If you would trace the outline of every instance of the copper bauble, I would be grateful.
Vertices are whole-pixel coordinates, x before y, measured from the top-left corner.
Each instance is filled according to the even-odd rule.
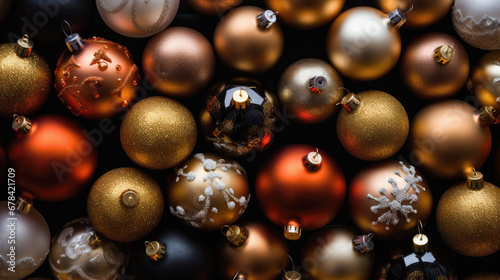
[[[497,66],[500,61],[500,51],[491,51],[482,57],[471,72],[470,84],[468,84],[469,89],[475,94],[482,106],[493,106],[495,109],[500,110],[500,89],[500,67]]]
[[[500,279],[500,275],[499,273],[485,272],[480,272],[482,273],[477,273],[473,275],[471,275],[465,278],[465,280],[498,280]]]
[[[427,99],[445,98],[453,95],[461,89],[467,80],[469,71],[469,59],[467,53],[458,40],[444,33],[427,33],[416,38],[407,46],[401,58],[401,77],[403,82],[410,91],[419,97]]]
[[[294,120],[305,123],[317,123],[325,120],[333,115],[338,109],[337,103],[339,103],[343,96],[342,79],[332,66],[322,60],[316,59],[302,59],[289,66],[283,73],[280,79],[278,89],[278,96],[283,107],[286,112],[295,116]]]
[[[43,264],[49,251],[50,243],[50,232],[47,223],[43,217],[36,209],[32,208],[27,212],[17,211],[14,203],[10,200],[0,202],[0,218],[3,222],[0,228],[0,278],[4,280],[12,280],[23,279],[32,273]],[[16,177],[10,179],[18,179],[18,175]]]
[[[301,0],[297,1],[291,0],[267,0],[266,3],[269,8],[274,11],[279,11],[278,18],[293,27],[303,29],[311,29],[319,27],[326,24],[331,21],[334,17],[338,15],[344,6],[345,0]]]
[[[301,230],[311,230],[319,228],[330,222],[339,212],[344,200],[346,191],[344,176],[334,160],[324,151],[305,145],[291,145],[280,150],[272,156],[260,170],[256,179],[256,194],[262,209],[268,218],[276,224],[285,227],[285,237],[292,240],[300,238]]]
[[[225,157],[214,154],[204,153],[198,153],[188,159],[180,164],[171,175],[167,184],[167,195],[171,213],[178,218],[187,224],[195,228],[207,230],[212,230],[219,229],[223,226],[235,222],[243,213],[247,207],[250,199],[248,184],[245,170],[236,162]]]
[[[401,41],[399,33],[397,29],[391,22],[387,15],[377,9],[369,7],[356,7],[345,11],[337,17],[331,26],[327,35],[326,41],[327,41],[326,47],[328,56],[334,67],[343,75],[352,79],[365,81],[379,78],[391,70],[399,58],[401,50]]]
[[[417,28],[423,28],[432,25],[436,23],[448,14],[454,1],[452,0],[441,0],[437,1],[433,0],[377,0],[376,3],[381,10],[388,13],[398,8],[403,11],[409,11],[406,13],[407,21],[404,27]]]
[[[242,224],[239,228],[242,230],[242,238],[240,243],[231,243],[226,240],[219,251],[219,260],[220,268],[226,280],[240,279],[251,280],[275,280],[282,272],[283,257],[288,254],[288,249],[285,242],[278,233],[274,231],[264,224],[255,222]]]
[[[337,132],[340,142],[347,151],[354,156],[363,160],[375,161],[385,159],[395,154],[404,144],[408,135],[409,129],[409,121],[405,109],[398,100],[389,94],[381,91],[371,90],[355,94],[350,93],[343,98],[341,103],[343,107],[338,116],[337,123]]]
[[[474,257],[480,257],[492,254],[500,250],[500,188],[488,182],[483,181],[483,176],[480,172],[474,171],[468,174],[467,182],[457,184],[444,193],[439,201],[436,212],[436,221],[437,227],[441,236],[447,245],[455,251],[461,254]]]
[[[88,197],[87,204],[88,215],[93,225],[97,231],[106,237],[113,240],[123,242],[128,242],[137,240],[143,237],[154,229],[160,221],[163,210],[163,196],[157,182],[145,173],[133,168],[118,168],[107,172],[98,179],[93,185]]]
[[[52,80],[50,67],[47,63],[36,51],[32,51],[33,43],[28,39],[27,35],[15,44],[0,44],[0,63],[2,71],[0,71],[0,107],[0,116],[10,117],[14,114],[21,114],[28,115],[40,109],[45,102],[50,93],[51,84]],[[19,56],[16,52],[15,47],[22,48],[18,44],[24,45],[28,50]]]
[[[83,40],[83,46],[73,51],[65,50],[59,58],[55,72],[55,86],[59,98],[74,115],[92,119],[99,119],[112,117],[124,112],[125,108],[134,101],[136,94],[136,87],[140,79],[139,71],[127,49],[121,45],[102,38],[95,37]]]
[[[147,168],[154,169],[164,169],[172,167],[178,164],[187,158],[194,148],[197,138],[196,123],[193,116],[187,108],[180,103],[171,99],[163,97],[149,97],[135,104],[126,115],[122,123],[120,131],[120,137],[122,146],[127,155],[136,163]]]
[[[16,184],[22,190],[23,194],[31,199],[37,199],[47,201],[61,201],[72,197],[79,193],[87,184],[92,177],[97,163],[97,150],[86,136],[85,131],[78,123],[66,117],[51,115],[47,115],[33,119],[30,129],[22,136],[23,130],[18,130],[18,135],[12,138],[8,151],[9,165],[16,170]],[[17,117],[14,123],[18,124],[25,117]]]
[[[129,252],[128,245],[124,243],[115,242],[102,237],[96,231],[88,218],[78,218],[68,223],[53,237],[49,257],[49,262],[52,273],[58,279],[89,280],[89,279],[112,280],[119,279],[124,275],[126,266],[129,258]]]
[[[414,232],[418,221],[426,222],[432,210],[432,196],[429,186],[420,173],[411,165],[395,161],[386,161],[364,169],[356,174],[351,183],[348,196],[350,213],[357,227],[366,233],[373,233],[380,238],[394,240],[405,238]]]
[[[280,25],[276,22],[276,15],[269,11],[265,11],[261,8],[250,6],[242,6],[231,11],[223,17],[216,27],[213,40],[215,49],[220,59],[228,66],[236,70],[255,74],[265,72],[275,65],[282,53],[284,42],[283,34]],[[270,26],[262,23],[261,22],[267,20],[270,22]],[[262,16],[267,16],[263,19],[257,20]]]
[[[474,47],[486,50],[495,50],[500,48],[500,42],[498,38],[500,35],[500,2],[494,1],[485,1],[473,2],[466,0],[455,0],[451,14],[452,20],[455,30],[460,36],[462,40]]]
[[[462,176],[470,172],[474,168],[478,168],[484,163],[490,152],[492,143],[490,130],[488,126],[483,125],[478,112],[470,105],[462,101],[454,100],[449,100],[429,105],[421,110],[413,119],[410,137],[411,152],[409,156],[410,162],[427,172],[435,176],[447,178]]]
[[[222,16],[226,11],[236,7],[241,4],[242,0],[187,0],[188,5],[199,13],[210,16]]]
[[[177,12],[179,4],[179,0],[149,0],[145,1],[129,0],[96,0],[97,9],[101,17],[108,26],[116,32],[129,37],[139,38],[151,36],[161,31],[171,23]]]
[[[251,155],[257,151],[261,151],[268,147],[272,142],[273,138],[273,131],[276,118],[278,102],[275,96],[270,92],[265,90],[259,82],[255,80],[246,78],[236,78],[214,84],[205,100],[206,105],[202,110],[200,114],[200,127],[204,135],[206,140],[212,142],[216,151],[221,153],[239,157],[246,155]]]
[[[146,79],[153,87],[157,91],[163,94],[175,97],[185,97],[193,95],[197,93],[205,87],[212,79],[215,69],[215,55],[209,41],[200,33],[192,29],[184,27],[173,27],[167,29],[153,37],[148,43],[144,51],[143,58],[143,69]]]
[[[372,253],[363,254],[354,248],[353,241],[358,235],[354,229],[342,226],[330,226],[322,229],[313,234],[307,241],[302,250],[302,269],[311,280],[366,280],[370,277],[374,262]]]

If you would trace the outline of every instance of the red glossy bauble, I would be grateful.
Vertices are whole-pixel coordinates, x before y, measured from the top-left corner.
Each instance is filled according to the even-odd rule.
[[[11,167],[15,169],[16,175],[16,184],[28,198],[49,201],[61,201],[72,197],[80,192],[86,185],[91,178],[95,169],[97,161],[97,150],[84,134],[84,129],[78,124],[69,118],[53,115],[47,115],[33,119],[31,127],[24,135],[20,133],[22,129],[18,130],[18,135],[11,140],[8,150],[8,157]],[[20,117],[16,120],[20,121],[25,117]]]
[[[278,225],[285,226],[285,237],[292,240],[300,238],[301,229],[310,230],[322,227],[331,221],[338,213],[343,203],[346,191],[345,180],[341,171],[332,158],[324,151],[305,145],[291,145],[280,150],[262,167],[257,176],[256,183],[256,194],[263,211],[271,221]]]

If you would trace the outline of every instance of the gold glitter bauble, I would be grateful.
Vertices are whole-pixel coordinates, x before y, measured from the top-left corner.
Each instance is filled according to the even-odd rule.
[[[174,100],[164,97],[157,96],[144,99],[134,105],[126,115],[121,126],[120,133],[121,143],[124,150],[129,157],[136,163],[147,168],[154,169],[164,169],[172,167],[178,164],[187,158],[191,153],[196,143],[197,137],[197,130],[194,118],[188,109],[180,103]]]
[[[225,225],[234,223],[243,213],[247,207],[250,198],[248,184],[245,171],[238,163],[225,157],[214,154],[202,153],[198,153],[182,163],[177,167],[170,177],[167,186],[167,195],[171,213],[178,218],[187,224],[195,228],[207,230],[212,230],[219,229]]]
[[[383,11],[388,13],[398,8],[403,11],[410,11],[405,14],[407,18],[407,22],[405,23],[405,27],[416,28],[423,28],[432,25],[436,23],[448,14],[454,1],[452,0],[438,0],[440,1],[432,0],[376,0],[376,4]]]
[[[500,88],[500,69],[499,65],[500,59],[500,49],[495,51],[492,51],[483,56],[471,72],[470,84],[468,86],[478,99],[483,106],[493,106],[495,109],[500,110]]]
[[[395,154],[404,144],[408,135],[409,129],[409,121],[405,110],[401,103],[395,98],[389,94],[381,91],[371,90],[355,94],[349,94],[342,99],[343,108],[340,112],[337,121],[337,132],[340,142],[348,152],[354,156],[363,160],[374,161],[385,159]]]
[[[484,182],[482,187],[469,186],[472,179],[468,178],[468,182],[458,184],[447,190],[442,196],[437,206],[436,215],[436,221],[437,227],[441,236],[447,245],[455,251],[466,256],[479,257],[490,255],[500,250],[500,188],[488,182]]]
[[[288,114],[293,114],[297,121],[305,123],[317,123],[325,120],[333,115],[337,110],[337,105],[343,97],[342,80],[340,76],[330,64],[318,59],[302,59],[289,66],[283,73],[280,79],[278,90],[278,96],[282,105]]]
[[[157,183],[149,176],[143,172],[133,168],[118,168],[110,171],[101,176],[93,185],[88,197],[87,204],[88,214],[91,221],[97,231],[109,239],[122,242],[129,242],[137,240],[143,237],[153,230],[159,224],[163,210],[163,195]]]
[[[49,66],[45,60],[34,51],[32,51],[31,55],[26,57],[22,57],[16,54],[14,48],[17,44],[0,44],[0,85],[0,116],[10,117],[14,114],[23,115],[28,115],[39,109],[45,102],[50,92],[52,84],[52,74]]]

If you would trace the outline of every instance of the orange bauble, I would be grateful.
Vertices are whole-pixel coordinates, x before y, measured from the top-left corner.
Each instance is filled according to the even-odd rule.
[[[432,198],[431,191],[419,172],[413,166],[395,161],[386,161],[363,170],[354,177],[351,183],[348,196],[350,213],[356,225],[366,233],[374,233],[377,237],[387,239],[401,239],[413,233],[417,227],[418,220],[425,222],[428,218],[432,209]]]
[[[102,38],[93,37],[82,41],[72,42],[70,49],[63,52],[57,64],[55,72],[55,86],[59,98],[69,109],[74,115],[92,119],[99,119],[113,117],[123,112],[124,108],[134,101],[136,93],[136,87],[140,79],[139,71],[127,49],[121,45]],[[76,37],[82,39],[76,34],[71,35]]]
[[[256,194],[262,208],[267,217],[276,224],[285,226],[285,237],[292,240],[299,239],[302,229],[310,230],[322,227],[331,221],[338,213],[343,203],[346,191],[344,176],[334,160],[325,152],[306,145],[294,145],[283,148],[279,151],[262,167],[257,176],[256,183]]]
[[[27,119],[21,116],[14,120],[13,126],[19,134],[11,140],[8,152],[8,156],[11,167],[16,170],[16,183],[22,191],[24,195],[31,199],[37,199],[47,201],[60,201],[73,197],[83,189],[91,178],[95,169],[97,161],[97,150],[85,136],[82,127],[70,119],[64,117],[52,115],[53,116],[43,116],[33,120],[30,128],[26,126]]]

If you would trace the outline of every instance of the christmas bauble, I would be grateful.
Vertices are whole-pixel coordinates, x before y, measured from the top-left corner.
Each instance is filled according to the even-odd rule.
[[[302,59],[289,66],[283,73],[280,79],[278,89],[278,96],[282,106],[285,108],[287,113],[295,116],[295,120],[305,123],[317,123],[325,120],[332,116],[337,110],[337,105],[343,97],[342,80],[340,76],[330,64],[318,59]]]
[[[313,234],[307,241],[302,250],[302,271],[312,280],[346,280],[350,279],[365,280],[369,279],[375,261],[370,251],[364,254],[354,248],[353,240],[359,236],[354,229],[343,226],[330,226],[322,229]]]
[[[172,167],[178,164],[187,158],[191,153],[196,143],[197,138],[196,123],[193,116],[187,108],[180,103],[171,99],[157,96],[144,99],[134,105],[126,115],[122,123],[120,131],[120,137],[122,146],[127,155],[136,163],[144,167],[152,169],[164,169]]]
[[[491,1],[483,0],[475,2],[471,2],[466,0],[455,0],[452,11],[452,20],[455,30],[465,42],[474,47],[486,50],[494,50],[500,48],[500,43],[498,39],[500,35],[500,3],[496,1]]]
[[[276,119],[277,109],[278,103],[276,97],[268,91],[265,91],[260,83],[256,80],[244,78],[238,78],[216,83],[210,90],[208,95],[205,100],[206,105],[202,110],[200,114],[200,127],[206,139],[212,143],[216,151],[221,153],[239,157],[263,150],[271,144],[273,137],[273,130]]]
[[[484,124],[485,119],[472,106],[465,102],[456,100],[448,100],[429,105],[421,110],[413,119],[410,140],[411,151],[409,157],[410,162],[427,172],[435,176],[447,178],[462,176],[470,172],[474,168],[480,168],[490,153],[492,143],[490,130],[488,126]]]
[[[0,278],[7,280],[15,280],[24,278],[34,272],[38,267],[42,265],[49,251],[50,241],[50,233],[49,228],[44,218],[36,209],[32,208],[27,212],[16,210],[16,205],[10,200],[0,202],[0,218],[2,222],[0,229]],[[16,172],[16,180],[19,176]]]
[[[4,44],[0,44],[0,63],[2,70],[0,73],[0,84],[3,84],[0,88],[0,116],[10,117],[14,114],[30,114],[41,108],[49,95],[52,81],[50,68],[46,61],[36,52],[32,51],[33,43],[29,39],[26,35],[16,43]]]
[[[471,73],[470,83],[468,85],[469,89],[475,94],[482,106],[493,106],[495,109],[500,110],[500,89],[500,68],[497,66],[500,62],[500,51],[492,51],[483,56],[478,62]]]
[[[77,1],[61,0],[15,0],[16,10],[15,16],[19,30],[24,34],[27,34],[36,41],[48,45],[55,45],[64,39],[61,30],[61,22],[64,20],[68,21],[73,31],[77,33],[84,31],[89,21],[92,17],[92,13],[94,8],[94,4],[92,0],[81,0]]]
[[[466,280],[498,280],[500,279],[500,275],[499,273],[485,272],[480,272],[482,273],[477,273],[469,276],[464,279]]]
[[[95,182],[90,191],[87,202],[87,209],[90,220],[97,231],[109,239],[121,242],[129,242],[137,240],[143,237],[153,230],[159,224],[163,211],[163,196],[161,190],[155,180],[145,173],[139,170],[132,168],[125,167],[111,170],[104,174]]]
[[[405,142],[407,138],[409,130],[409,121],[405,109],[399,101],[389,94],[381,91],[371,90],[355,94],[350,93],[343,98],[341,102],[343,106],[338,116],[337,123],[337,133],[342,146],[352,155],[363,160],[376,161],[388,158],[398,152]]]
[[[129,0],[96,0],[97,9],[101,17],[108,26],[116,32],[122,35],[129,37],[139,38],[151,36],[161,31],[171,23],[177,12],[179,4],[179,0],[149,0],[145,1]]]
[[[333,22],[328,32],[326,40],[326,46],[328,57],[335,68],[343,75],[349,78],[362,81],[373,80],[381,77],[391,70],[399,58],[401,50],[401,41],[399,33],[395,24],[401,24],[404,20],[394,20],[393,24],[386,14],[374,8],[361,6],[349,9],[340,14]]]
[[[319,228],[330,222],[339,212],[344,200],[346,189],[344,176],[334,160],[324,151],[305,145],[291,145],[280,150],[273,155],[260,170],[256,179],[256,194],[262,209],[268,218],[276,224],[285,227],[285,238],[292,240],[300,238],[301,230],[311,230]]]
[[[221,20],[216,27],[213,40],[215,49],[220,59],[228,66],[236,70],[248,73],[256,74],[265,72],[275,65],[282,53],[284,42],[283,34],[280,26],[276,21],[276,15],[270,10],[265,11],[261,8],[250,6],[243,6],[235,9],[226,14]]]
[[[212,268],[211,257],[205,247],[186,232],[174,229],[158,229],[146,237],[144,241],[140,240],[131,244],[131,252],[130,273],[135,276],[137,280],[163,279],[176,280],[209,280]]]
[[[272,230],[265,224],[254,222],[243,224],[239,226],[234,225],[228,228],[225,235],[227,239],[222,245],[219,251],[219,261],[220,269],[226,280],[240,279],[251,280],[275,280],[282,272],[282,266],[288,253],[288,249],[285,242],[278,233]]]
[[[440,1],[429,0],[377,0],[376,3],[381,10],[388,13],[398,8],[401,10],[406,12],[407,22],[405,23],[405,27],[416,28],[422,28],[427,27],[436,23],[448,14],[454,1],[452,0],[438,0]]]
[[[184,27],[173,27],[167,29],[153,37],[148,43],[144,51],[143,58],[143,69],[146,79],[153,87],[157,91],[163,94],[175,97],[186,97],[196,94],[209,84],[212,78],[215,70],[215,55],[209,41],[200,33],[192,29]]]
[[[202,153],[198,153],[188,159],[176,167],[169,179],[167,185],[167,195],[171,213],[178,218],[187,224],[195,228],[207,230],[212,230],[219,229],[223,226],[235,222],[243,213],[248,205],[250,197],[247,179],[245,170],[236,162],[225,157],[214,154]]]
[[[446,98],[451,96],[458,92],[463,86],[468,78],[469,68],[469,59],[467,53],[458,40],[444,33],[427,33],[418,37],[411,41],[404,51],[401,60],[401,78],[406,87],[413,93],[419,97],[427,99]]]
[[[87,184],[92,177],[97,163],[97,150],[88,138],[83,127],[69,118],[53,115],[46,115],[34,119],[31,121],[21,116],[16,116],[12,127],[17,131],[17,135],[11,139],[7,152],[10,166],[16,170],[16,184],[21,189],[23,194],[31,199],[37,199],[47,201],[61,201],[72,197],[79,193]]]
[[[344,6],[345,0],[301,0],[297,1],[291,0],[267,0],[266,3],[271,10],[279,12],[278,18],[293,27],[303,29],[311,29],[319,27],[326,24],[331,21],[334,17],[338,15]]]
[[[439,201],[436,212],[436,225],[441,236],[447,245],[455,251],[466,256],[476,257],[480,257],[492,254],[500,250],[500,188],[488,182],[484,181],[483,176],[480,172],[474,171],[468,174],[467,182],[460,183],[447,190],[442,196]]]
[[[422,177],[421,173],[411,165],[391,160],[380,163],[361,170],[354,177],[349,188],[349,210],[352,218],[357,227],[366,233],[374,233],[376,237],[393,240],[404,238],[415,232],[418,220],[425,222],[428,218],[432,210],[432,195],[428,184]]]
[[[111,280],[120,279],[125,272],[129,257],[129,249],[127,244],[112,241],[102,237],[96,231],[88,218],[78,218],[68,223],[53,237],[50,249],[49,260],[50,267],[53,274],[57,279],[66,279],[83,280],[92,279]]]
[[[55,72],[55,86],[59,98],[74,115],[92,119],[99,119],[113,117],[124,112],[126,107],[134,101],[136,94],[136,87],[140,79],[139,70],[127,49],[121,45],[102,38],[95,37],[83,40],[84,42],[76,48],[70,45],[68,50],[65,50],[59,58]]]
[[[187,0],[188,5],[199,13],[210,16],[222,16],[226,11],[231,9],[241,4],[242,0]]]
[[[12,5],[12,0],[3,0],[5,1],[0,1],[0,23],[9,15],[10,9]]]

